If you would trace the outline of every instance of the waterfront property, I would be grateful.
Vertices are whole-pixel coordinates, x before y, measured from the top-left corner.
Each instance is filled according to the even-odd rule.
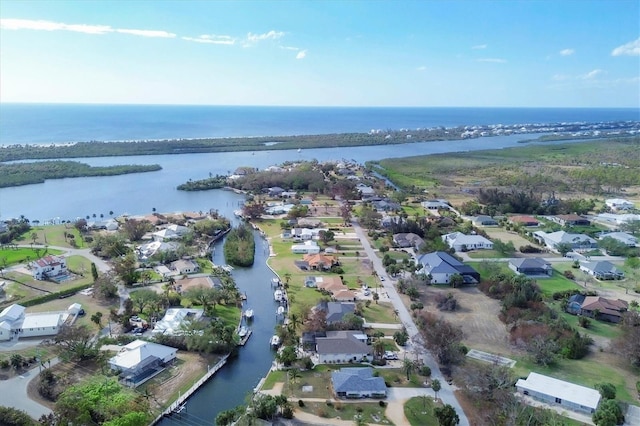
[[[179,335],[181,332],[181,328],[182,324],[188,321],[197,321],[203,316],[203,309],[171,308],[166,311],[166,312],[162,320],[158,321],[153,329],[152,334]]]
[[[552,275],[553,271],[551,264],[542,258],[535,257],[537,258],[518,258],[510,259],[508,264],[509,268],[519,275],[524,275],[528,277],[548,277]]]
[[[358,330],[343,330],[339,331],[326,331],[326,337],[315,337],[317,358],[316,363],[321,364],[338,363],[361,362],[371,358],[373,353],[371,346],[366,343],[368,339],[367,335]]]
[[[480,235],[466,235],[460,232],[456,232],[448,234],[442,236],[442,240],[451,248],[452,248],[457,252],[461,252],[480,249],[493,249],[493,244],[490,240]]]
[[[108,363],[111,369],[119,373],[120,377],[126,384],[134,387],[143,383],[163,370],[165,366],[176,358],[177,349],[167,346],[140,340],[136,340],[123,347],[117,355],[109,359]]]
[[[470,266],[464,264],[449,254],[445,252],[438,251],[422,255],[418,259],[418,263],[421,267],[421,271],[431,276],[431,282],[435,284],[448,284],[450,279],[453,275],[458,274],[462,276],[466,284],[472,284],[480,282],[480,274]]]
[[[560,380],[533,372],[531,372],[526,380],[520,379],[516,382],[516,387],[519,393],[525,395],[552,405],[558,405],[573,411],[591,414],[597,409],[601,396],[597,390],[583,386]]]
[[[339,301],[354,301],[356,298],[356,294],[344,285],[340,276],[315,276],[315,287],[319,290],[329,293],[334,300]],[[310,282],[309,278],[306,282]]]
[[[185,274],[196,273],[200,271],[199,265],[195,262],[191,260],[185,259],[179,259],[179,260],[172,262],[170,266],[171,270],[172,270],[181,275]]]
[[[344,316],[349,313],[353,314],[356,308],[355,303],[349,302],[333,302],[321,301],[314,309],[319,310],[326,312],[326,321],[327,325],[337,323],[342,321]]]
[[[340,370],[332,372],[331,381],[332,387],[337,397],[344,398],[385,398],[387,395],[387,388],[383,377],[373,377],[373,369],[369,367],[341,368]]]
[[[320,252],[320,248],[316,242],[311,240],[308,240],[301,244],[295,244],[291,246],[292,253],[297,254],[317,254]]]

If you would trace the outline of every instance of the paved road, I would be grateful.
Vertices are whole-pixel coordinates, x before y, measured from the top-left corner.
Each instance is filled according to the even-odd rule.
[[[63,256],[66,257],[77,255],[82,256],[88,259],[92,262],[96,264],[97,269],[102,272],[107,272],[111,270],[111,266],[104,260],[94,255],[89,248],[85,248],[81,249],[58,246],[49,245],[46,247],[53,249],[63,251]],[[32,245],[19,245],[17,247],[32,248]],[[36,244],[37,247],[41,248],[43,247]],[[11,268],[6,269],[11,271]]]
[[[442,387],[438,395],[443,402],[454,407],[460,419],[459,426],[469,426],[469,421],[453,393],[454,389],[444,378],[437,363],[429,351],[428,352],[424,346],[418,329],[413,320],[412,316],[405,306],[394,285],[394,281],[388,276],[380,258],[377,255],[369,243],[364,231],[359,225],[356,219],[352,219],[352,224],[356,233],[360,239],[362,245],[379,277],[384,277],[385,279],[382,284],[388,295],[392,303],[397,310],[400,319],[410,337],[410,342],[411,349],[419,354],[422,358],[424,363],[431,368],[432,374],[432,378],[437,379],[441,382]]]
[[[30,416],[35,419],[39,419],[43,415],[47,415],[51,413],[50,409],[30,399],[27,393],[27,387],[30,381],[38,376],[41,366],[36,367],[27,371],[20,375],[7,380],[0,381],[0,385],[1,405],[16,408],[24,411]],[[56,358],[50,361],[52,366],[60,361]]]

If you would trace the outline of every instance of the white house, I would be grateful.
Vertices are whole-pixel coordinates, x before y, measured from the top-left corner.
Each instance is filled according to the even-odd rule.
[[[480,235],[466,235],[460,232],[455,232],[441,236],[443,241],[456,251],[465,251],[481,249],[493,249],[493,243],[486,238]]]
[[[0,314],[0,341],[6,341],[14,338],[27,337],[39,337],[56,335],[68,316],[69,312],[40,313],[26,314],[24,306],[13,304],[4,309]]]
[[[615,223],[619,225],[631,222],[636,220],[640,221],[640,214],[632,214],[628,213],[622,214],[602,213],[597,216],[597,219],[603,221],[608,222]]]
[[[196,273],[200,271],[199,265],[195,262],[191,260],[179,259],[179,260],[172,262],[170,266],[172,270],[178,272],[179,275],[185,274]]]
[[[450,206],[448,201],[443,199],[433,199],[435,200],[430,200],[421,202],[422,207],[429,210],[450,209]]]
[[[148,259],[157,253],[177,250],[180,245],[176,242],[168,242],[154,241],[137,247],[137,252],[139,260],[146,260]]]
[[[111,369],[120,372],[122,377],[129,383],[136,386],[163,370],[165,366],[176,358],[177,350],[176,348],[140,340],[136,340],[123,347],[117,355],[111,358],[108,362]]]
[[[175,224],[171,224],[165,228],[152,234],[155,241],[162,241],[173,240],[178,239],[185,235],[190,229],[187,227]]]
[[[601,398],[600,392],[594,389],[578,385],[533,372],[531,372],[526,380],[519,379],[516,384],[516,388],[521,394],[526,395],[552,405],[558,405],[573,411],[591,414],[594,413],[597,408]]]
[[[182,324],[188,321],[193,320],[193,321],[198,320],[203,316],[203,309],[172,308],[169,308],[166,312],[162,320],[158,321],[153,329],[152,334],[180,335]]]
[[[606,206],[615,211],[626,210],[630,210],[635,208],[634,203],[628,200],[619,198],[606,199],[605,202]]]
[[[292,252],[296,254],[316,254],[320,252],[320,248],[316,242],[311,240],[307,240],[302,244],[296,244],[291,247]]]
[[[583,251],[592,249],[597,247],[597,242],[592,238],[586,235],[580,234],[568,233],[564,231],[560,231],[549,233],[542,231],[538,231],[534,233],[534,237],[540,242],[545,244],[552,251],[557,252],[557,246],[560,244],[567,244],[575,251]]]
[[[368,337],[360,331],[348,330],[343,330],[339,331],[326,331],[326,337],[316,337],[316,350],[318,359],[317,363],[323,364],[332,363],[340,363],[361,362],[366,359],[371,360],[373,352],[371,346],[366,344]]]
[[[60,256],[48,255],[29,264],[32,270],[33,279],[42,280],[48,277],[55,277],[55,276],[67,273],[66,259]]]

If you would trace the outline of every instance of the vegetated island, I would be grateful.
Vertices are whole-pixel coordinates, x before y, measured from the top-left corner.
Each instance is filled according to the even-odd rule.
[[[539,133],[568,132],[578,132],[596,134],[600,137],[608,137],[612,132],[620,136],[631,135],[640,130],[640,122],[630,121],[616,122],[534,124],[465,126],[446,128],[442,126],[427,128],[391,130],[372,130],[367,133],[352,133],[309,135],[250,137],[213,138],[107,142],[96,141],[80,142],[63,145],[12,145],[0,147],[0,162],[35,159],[81,158],[93,157],[175,154],[297,149],[324,148],[358,146],[400,144],[415,142],[441,141],[480,138],[490,136]]]
[[[236,266],[248,267],[253,266],[255,254],[255,242],[251,228],[248,225],[243,224],[231,230],[226,238],[224,245],[224,253],[226,261],[231,265]]]
[[[43,161],[41,162],[4,164],[0,162],[0,188],[40,183],[44,182],[48,179],[55,179],[77,177],[111,176],[134,173],[148,172],[161,170],[161,166],[157,164],[149,165],[121,165],[98,167],[75,161]]]
[[[209,178],[198,180],[190,180],[185,183],[178,185],[177,188],[178,190],[189,191],[199,191],[223,188],[226,184],[227,180],[227,176],[219,175],[214,176],[210,176]]]

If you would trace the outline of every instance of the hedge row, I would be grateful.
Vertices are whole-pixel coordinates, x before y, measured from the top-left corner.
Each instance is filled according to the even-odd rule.
[[[90,284],[85,284],[74,287],[69,288],[65,290],[44,295],[31,299],[21,303],[22,306],[27,307],[36,305],[48,302],[55,299],[69,297],[78,292],[79,291],[92,287],[94,283],[88,283]]]

